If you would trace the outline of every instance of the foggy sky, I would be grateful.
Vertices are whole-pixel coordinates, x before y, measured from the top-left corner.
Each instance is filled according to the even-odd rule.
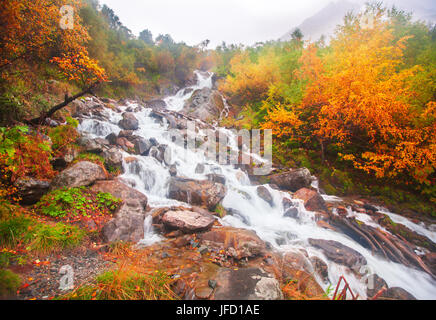
[[[170,34],[176,42],[183,41],[190,45],[195,45],[206,39],[212,40],[210,47],[214,47],[224,41],[228,43],[240,43],[251,45],[260,41],[275,40],[291,29],[298,25],[305,19],[311,16],[333,0],[100,0],[100,4],[106,4],[119,16],[122,23],[136,35],[144,29],[149,29],[155,38],[158,34]],[[359,0],[349,0],[354,2]]]

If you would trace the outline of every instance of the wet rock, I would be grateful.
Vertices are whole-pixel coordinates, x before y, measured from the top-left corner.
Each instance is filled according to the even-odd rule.
[[[203,121],[207,121],[219,118],[221,112],[224,108],[224,102],[221,95],[218,91],[207,88],[203,88],[195,91],[190,98],[186,103],[181,113],[185,114],[192,117],[199,119]]]
[[[136,136],[129,140],[134,144],[134,149],[136,154],[142,155],[146,155],[152,146],[152,145],[149,140],[146,139],[138,136]]]
[[[229,215],[236,217],[240,220],[245,224],[247,225],[251,225],[249,218],[241,213],[239,210],[232,208],[226,208],[226,214]]]
[[[153,109],[162,109],[166,108],[166,102],[164,100],[158,99],[154,99],[156,100],[151,100],[147,102],[146,103],[147,107]]]
[[[317,226],[321,227],[319,228],[329,229],[333,231],[337,232],[338,230],[332,226],[327,222],[321,219],[317,220],[319,221],[316,221]]]
[[[148,199],[144,194],[140,192],[135,189],[130,187],[123,182],[120,178],[115,178],[117,179],[111,180],[98,181],[89,189],[94,192],[110,193],[115,197],[121,199],[125,202],[129,203],[133,206],[137,206],[144,210],[147,206]]]
[[[196,168],[195,169],[195,173],[200,174],[204,173],[205,167],[203,164],[197,164]]]
[[[301,188],[303,189],[299,189],[294,195],[294,198],[300,199],[304,201],[304,205],[307,210],[314,211],[322,211],[326,212],[328,211],[327,206],[324,200],[320,194],[317,191],[306,188]]]
[[[386,281],[382,278],[375,274],[370,274],[372,275],[369,275],[366,281],[367,289],[367,296],[369,299],[375,296],[383,287],[386,289],[388,288]]]
[[[338,206],[336,209],[338,214],[342,216],[347,216],[348,213],[346,208],[342,206]]]
[[[431,252],[426,254],[422,257],[423,262],[429,267],[432,272],[432,273],[436,275],[436,254],[435,252]]]
[[[100,154],[105,150],[107,149],[110,144],[108,140],[100,138],[94,138],[82,137],[77,140],[78,144],[83,147],[83,151],[91,153]]]
[[[299,215],[298,209],[295,207],[293,207],[288,209],[284,212],[284,216],[287,217],[295,219],[297,219]]]
[[[149,150],[148,155],[152,157],[153,157],[160,162],[163,162],[164,158],[164,156],[157,146],[152,146]]]
[[[411,294],[405,290],[399,287],[391,287],[393,288],[389,288],[380,296],[379,296],[378,300],[416,300],[416,298]]]
[[[312,179],[310,172],[307,168],[301,168],[297,169],[293,169],[289,171],[283,173],[275,174],[270,177],[270,182],[279,186],[280,188],[294,192],[302,188],[308,187],[311,185]]]
[[[218,272],[216,278],[218,285],[215,292],[214,297],[217,300],[279,300],[284,298],[279,283],[276,278],[272,275],[259,268],[246,268],[237,270],[221,268]]]
[[[137,130],[139,125],[139,123],[133,113],[129,112],[126,112],[122,114],[123,118],[123,119],[119,121],[119,126],[124,129],[127,130]]]
[[[118,148],[114,147],[104,151],[102,155],[103,159],[105,160],[105,164],[108,169],[112,168],[122,170],[123,161],[123,157],[121,152],[120,152]]]
[[[107,135],[105,139],[112,145],[114,145],[118,142],[117,141],[118,136],[114,133],[109,133],[111,134]]]
[[[145,195],[123,183],[121,179],[118,178],[114,180],[99,181],[90,188],[92,192],[106,192],[111,194],[115,197],[123,200],[123,203],[116,213],[114,218],[109,221],[102,229],[102,233],[104,240],[109,242],[118,241],[126,241],[137,242],[143,238],[144,234],[144,229],[145,209],[147,205],[147,198]]]
[[[198,236],[202,244],[210,248],[222,249],[226,251],[227,254],[239,260],[248,257],[254,257],[263,253],[266,249],[266,245],[254,232],[249,230],[230,227],[221,227],[217,228],[214,228],[207,232]]]
[[[187,88],[183,91],[183,95],[186,95],[194,91],[193,90],[192,88]]]
[[[92,184],[98,180],[102,180],[106,179],[106,175],[104,170],[98,165],[94,163],[87,161],[81,161],[64,170],[57,175],[53,180],[51,184],[51,188],[73,187],[88,186]]]
[[[308,258],[302,253],[296,250],[292,250],[294,251],[289,251],[284,254],[283,257],[283,263],[292,268],[298,270],[302,270],[311,273],[313,272],[313,268]]]
[[[157,138],[153,138],[153,137],[149,139],[149,141],[152,145],[153,146],[158,146],[159,144],[159,142],[155,139]]]
[[[118,135],[118,137],[123,137],[128,138],[133,136],[133,132],[135,131],[132,130],[121,130]]]
[[[134,144],[130,142],[127,138],[123,137],[118,137],[116,140],[116,145],[117,145],[123,149],[124,151],[129,152],[133,152],[134,150]]]
[[[175,177],[171,177],[169,185],[169,198],[185,202],[191,204],[205,207],[212,211],[213,211],[216,206],[224,197],[227,191],[226,187],[222,184],[206,180],[197,180]]]
[[[363,208],[370,211],[376,212],[379,210],[374,206],[370,204],[366,203],[363,206]]]
[[[214,174],[208,174],[207,176],[208,180],[213,182],[220,183],[224,185],[226,183],[226,179],[224,175],[220,174],[212,173]]]
[[[158,147],[158,149],[160,153],[160,157],[161,157],[163,162],[167,165],[171,165],[171,154],[169,146],[165,144],[160,144]]]
[[[309,259],[315,272],[319,275],[323,282],[327,282],[328,280],[328,266],[326,262],[325,262],[321,259],[315,256],[313,256],[309,258]]]
[[[327,240],[315,239],[310,238],[309,243],[313,246],[322,250],[326,257],[336,263],[341,264],[353,269],[353,268],[361,266],[368,264],[367,263],[366,259],[358,252],[336,241],[331,240]]]
[[[103,227],[102,231],[103,239],[108,242],[118,241],[137,242],[144,238],[144,224],[145,214],[143,208],[134,202],[126,202],[120,208],[113,219],[112,219]]]
[[[283,210],[285,211],[290,208],[295,207],[295,206],[292,200],[287,198],[283,198],[282,203]]]
[[[211,215],[207,214],[203,214],[196,212],[184,210],[185,211],[167,211],[162,217],[162,221],[165,226],[169,229],[176,229],[186,233],[194,233],[204,231],[209,229],[213,225],[215,218]]]
[[[258,196],[268,203],[270,206],[274,206],[274,203],[273,198],[271,194],[268,189],[264,186],[258,186],[256,190]]]
[[[14,182],[14,186],[17,190],[17,194],[21,199],[20,203],[28,205],[34,204],[39,201],[42,196],[48,192],[50,186],[50,182],[37,179],[30,177],[21,177]]]
[[[177,176],[177,169],[176,165],[171,165],[169,169],[170,176]]]

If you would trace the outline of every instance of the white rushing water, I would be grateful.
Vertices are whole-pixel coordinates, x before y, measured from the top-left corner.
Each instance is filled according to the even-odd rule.
[[[228,191],[222,203],[225,209],[234,209],[238,214],[228,215],[221,219],[221,224],[253,230],[265,241],[270,243],[274,248],[281,251],[294,250],[300,248],[306,250],[310,256],[316,256],[328,262],[329,276],[329,284],[316,279],[325,290],[330,284],[334,287],[343,274],[354,292],[359,294],[361,298],[366,298],[366,286],[363,279],[359,279],[344,267],[328,260],[321,251],[310,246],[308,238],[331,240],[337,241],[361,253],[367,260],[370,273],[374,273],[383,278],[390,287],[402,287],[419,299],[436,299],[436,281],[424,272],[397,264],[372,255],[370,251],[344,234],[318,227],[314,218],[315,213],[305,209],[301,201],[292,199],[288,193],[273,189],[265,185],[273,197],[274,203],[272,207],[256,194],[256,186],[251,185],[249,178],[242,170],[236,169],[231,165],[221,165],[207,158],[202,154],[193,152],[173,143],[168,133],[168,125],[159,123],[150,115],[151,109],[144,108],[134,114],[139,121],[139,127],[134,134],[147,138],[155,138],[159,143],[168,145],[171,151],[171,163],[176,164],[178,175],[196,179],[206,179],[208,173],[219,173],[225,176]],[[155,207],[181,204],[167,197],[169,178],[170,180],[169,166],[161,163],[151,156],[134,156],[139,160],[124,164],[125,173],[121,176],[135,188],[148,196],[150,206]],[[108,121],[100,121],[93,119],[84,119],[78,129],[95,137],[106,137],[110,132],[118,133],[120,129],[117,124],[121,117],[121,113],[106,109]],[[176,95],[165,99],[169,109],[175,111],[181,110],[186,100],[190,98],[194,90],[212,86],[212,73],[196,72],[199,81],[196,86],[180,90]],[[415,231],[426,236],[434,241],[436,240],[436,232],[414,223],[405,218],[384,210],[394,222],[403,224]],[[282,202],[285,197],[291,200],[298,209],[298,219],[285,217]],[[152,231],[150,218],[145,221],[146,235],[141,243],[147,245],[162,239]],[[354,212],[349,208],[349,215],[354,216],[364,223],[382,229],[369,216]],[[199,163],[205,166],[204,173],[199,174],[194,171]],[[341,201],[338,197],[323,195],[325,201]],[[131,103],[119,109],[123,111],[129,107],[135,108],[137,104]],[[317,187],[316,181],[313,186]],[[125,153],[126,157],[131,155]]]

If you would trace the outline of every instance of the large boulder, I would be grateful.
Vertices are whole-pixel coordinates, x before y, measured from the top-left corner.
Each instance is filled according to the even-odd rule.
[[[213,247],[219,250],[223,250],[230,256],[236,259],[248,258],[260,255],[266,251],[266,245],[254,232],[249,230],[230,227],[216,227],[218,228],[213,228],[209,231],[204,233],[199,236],[200,241],[205,245],[209,247]]]
[[[303,189],[299,189],[294,195],[294,198],[300,199],[304,201],[304,205],[307,210],[314,211],[318,211],[316,212],[322,211],[327,212],[328,210],[327,206],[324,200],[320,194],[316,191],[311,189],[305,188],[301,188]]]
[[[98,192],[104,192],[112,194],[114,197],[122,199],[123,203],[112,219],[103,227],[102,231],[103,239],[108,242],[119,241],[126,241],[137,242],[143,238],[144,234],[144,227],[145,211],[147,204],[147,197],[139,191],[128,186],[120,179],[114,179],[116,180],[99,181],[91,187],[91,191]]]
[[[167,211],[162,217],[162,221],[165,226],[169,229],[174,229],[179,230],[185,233],[194,233],[204,231],[210,229],[216,219],[210,214],[205,214],[203,213],[185,210],[180,211]]]
[[[101,153],[108,148],[110,143],[107,139],[97,138],[92,138],[83,136],[78,139],[77,142],[83,149],[83,151],[91,153],[99,154]]]
[[[139,123],[137,119],[132,112],[126,112],[122,114],[123,119],[119,121],[119,126],[124,129],[127,130],[137,130],[139,125]]]
[[[162,109],[166,108],[166,102],[164,100],[158,99],[154,99],[156,100],[151,100],[146,102],[146,106],[149,108],[156,109]]]
[[[89,189],[94,192],[110,193],[115,197],[121,199],[125,202],[129,202],[133,205],[136,205],[144,210],[147,206],[148,199],[144,194],[135,189],[130,187],[123,182],[120,178],[115,178],[117,179],[111,180],[98,181]]]
[[[411,294],[405,290],[399,287],[392,287],[390,288],[389,288],[376,299],[379,300],[416,300],[416,298]]]
[[[275,174],[270,177],[270,182],[280,187],[280,188],[294,192],[302,188],[311,186],[312,178],[310,172],[307,168],[300,168],[298,169],[292,169],[286,172],[282,173]]]
[[[88,161],[81,161],[77,163],[59,173],[52,181],[51,188],[73,187],[88,186],[99,180],[103,180],[106,179],[106,174],[103,168],[96,164]]]
[[[353,249],[346,246],[336,241],[330,240],[314,239],[310,238],[309,241],[310,244],[315,247],[321,249],[327,258],[336,263],[344,265],[352,269],[368,264],[367,263],[366,259],[358,252]]]
[[[41,180],[30,177],[21,177],[14,182],[14,186],[17,190],[17,194],[21,199],[22,204],[30,205],[35,203],[39,201],[39,200],[44,194],[48,192],[50,185],[48,181]]]
[[[185,202],[191,204],[205,207],[212,211],[213,211],[216,206],[224,197],[227,191],[226,187],[222,184],[206,180],[196,180],[176,177],[172,177],[169,184],[169,198]]]
[[[199,119],[203,121],[207,121],[219,118],[221,111],[225,108],[223,99],[221,95],[218,91],[207,88],[203,88],[195,91],[185,104],[185,105],[181,112],[182,113],[195,118]]]
[[[147,139],[143,138],[139,136],[133,136],[128,140],[134,144],[134,149],[136,154],[142,155],[146,155],[152,146],[151,142]]]
[[[134,202],[127,202],[122,204],[115,217],[105,224],[102,230],[103,239],[107,242],[122,241],[137,242],[144,238],[144,227],[145,213],[143,209]]]
[[[280,285],[276,278],[272,275],[259,268],[254,268],[232,269],[221,268],[216,275],[217,287],[214,296],[214,300],[279,300],[283,299],[283,294],[280,288]]]

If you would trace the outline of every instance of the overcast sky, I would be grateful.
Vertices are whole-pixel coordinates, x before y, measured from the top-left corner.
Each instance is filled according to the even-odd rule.
[[[251,45],[259,41],[275,40],[294,27],[299,25],[303,20],[311,16],[333,0],[100,0],[100,4],[105,4],[112,8],[119,17],[122,23],[130,29],[137,36],[143,29],[149,29],[155,38],[158,34],[170,34],[176,42],[183,41],[190,45],[195,45],[206,39],[210,39],[212,48],[224,41],[228,43],[240,43]],[[349,0],[353,1],[363,1],[361,0]]]

